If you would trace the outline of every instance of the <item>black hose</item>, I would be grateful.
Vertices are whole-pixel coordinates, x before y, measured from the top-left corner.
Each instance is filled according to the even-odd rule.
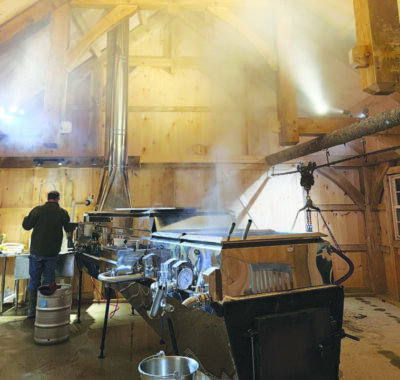
[[[354,265],[352,261],[339,249],[333,246],[331,246],[332,251],[336,254],[348,264],[349,268],[348,272],[343,276],[337,280],[335,282],[336,285],[340,285],[341,284],[349,278],[354,272]]]

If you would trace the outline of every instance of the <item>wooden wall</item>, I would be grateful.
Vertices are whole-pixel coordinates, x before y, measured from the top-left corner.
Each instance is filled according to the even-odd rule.
[[[274,172],[262,162],[263,157],[280,149],[276,104],[277,95],[276,74],[259,53],[225,26],[228,36],[219,33],[219,40],[210,39],[207,30],[191,30],[196,21],[188,25],[177,24],[164,12],[165,19],[158,28],[140,28],[130,35],[130,55],[138,58],[130,62],[128,112],[128,155],[141,158],[138,166],[129,168],[130,188],[134,207],[153,207],[164,206],[218,208],[233,210],[238,219],[239,227],[243,227],[250,217],[253,221],[253,228],[267,228],[289,232],[297,212],[306,203],[298,175],[274,176]],[[1,140],[1,156],[23,156],[102,157],[104,149],[105,70],[103,59],[82,65],[70,74],[65,118],[72,122],[72,132],[67,134],[45,128],[32,118],[35,141],[23,145],[15,139],[11,145]],[[102,168],[47,168],[0,168],[0,232],[7,233],[7,242],[21,242],[28,248],[30,234],[21,228],[22,219],[31,208],[44,201],[46,192],[54,185],[61,193],[61,205],[71,212],[72,201],[82,201],[92,194],[97,198]],[[355,264],[355,273],[344,285],[347,293],[368,294],[373,291],[371,274],[374,269],[368,256],[367,233],[364,213],[338,185],[316,171],[311,196],[315,204],[321,207],[324,216],[338,243]],[[398,247],[390,248],[390,221],[384,214],[384,209],[380,208],[376,213],[381,223],[382,241],[389,292],[398,296]],[[365,181],[355,167],[338,169],[338,173],[363,194]],[[337,278],[346,272],[347,266],[339,259],[333,258]],[[313,214],[314,230],[329,234],[321,219]],[[297,163],[275,167],[276,172],[294,170]],[[91,208],[77,207],[75,221],[82,220],[83,213]],[[86,280],[84,289],[88,298],[93,296],[92,284]],[[58,145],[54,148],[47,148],[42,144],[56,138]],[[160,59],[161,64],[143,64],[147,57]],[[299,231],[304,227],[304,214],[300,214],[296,227]],[[208,20],[208,26],[218,32],[216,20]]]
[[[129,169],[130,188],[134,207],[195,207],[232,210],[237,217],[238,227],[243,228],[249,219],[253,220],[252,228],[259,229],[269,228],[279,231],[290,231],[297,212],[305,204],[304,195],[299,183],[299,174],[276,176],[265,170],[264,165],[254,166],[249,169],[243,164],[201,164],[195,165],[163,164],[144,164],[139,168]],[[45,202],[45,194],[55,186],[61,193],[61,206],[71,212],[72,201],[82,201],[92,194],[97,196],[99,183],[102,174],[101,169],[56,169],[37,168],[33,169],[0,169],[0,179],[3,184],[0,194],[0,232],[7,233],[7,242],[21,242],[28,250],[30,233],[21,228],[22,218],[39,202],[39,192],[41,187],[41,202]],[[352,277],[344,283],[347,293],[371,293],[366,254],[365,233],[362,212],[345,209],[351,202],[345,193],[318,173],[315,177],[316,182],[310,193],[315,205],[323,205],[323,215],[340,246],[355,264],[355,271]],[[347,272],[347,265],[340,259],[334,256],[334,268],[337,279]],[[327,229],[319,216],[313,214],[313,222],[315,230],[328,235],[327,239],[332,242]],[[93,206],[77,206],[75,210],[75,221],[82,221],[83,212],[93,210]],[[84,288],[85,298],[95,297],[90,279],[86,278]],[[296,231],[304,231],[305,214],[301,212],[297,220]],[[344,170],[344,175],[358,183],[357,170]],[[9,277],[7,287],[14,286]],[[284,167],[286,171],[294,167]],[[74,279],[74,292],[77,284]]]

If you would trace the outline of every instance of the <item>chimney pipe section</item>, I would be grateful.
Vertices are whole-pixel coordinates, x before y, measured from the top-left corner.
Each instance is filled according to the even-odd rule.
[[[100,187],[96,210],[100,211],[111,211],[117,208],[131,208],[131,202],[127,169],[127,119],[128,97],[128,66],[129,44],[129,19],[127,18],[108,33],[107,38],[107,75],[106,98],[106,118],[105,141],[105,163],[103,175]]]
[[[281,163],[308,155],[325,149],[352,141],[359,138],[394,128],[400,125],[400,108],[395,108],[395,109],[363,119],[347,127],[339,129],[329,134],[324,135],[312,140],[278,152],[267,156],[264,159],[266,163],[272,166]]]

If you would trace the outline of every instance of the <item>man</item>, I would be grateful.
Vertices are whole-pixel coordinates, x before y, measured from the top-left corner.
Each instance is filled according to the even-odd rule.
[[[60,195],[58,191],[50,191],[48,194],[48,200],[45,204],[33,208],[23,221],[22,226],[25,230],[33,230],[31,237],[29,263],[29,271],[30,279],[28,289],[28,310],[27,314],[28,318],[35,318],[36,310],[37,291],[41,284],[41,279],[43,274],[43,285],[48,285],[55,284],[55,272],[57,264],[57,259],[61,248],[63,236],[63,227],[65,231],[70,219],[68,212],[59,206]]]

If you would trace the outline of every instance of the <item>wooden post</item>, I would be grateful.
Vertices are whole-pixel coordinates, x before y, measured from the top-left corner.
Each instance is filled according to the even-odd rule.
[[[57,8],[52,14],[51,21],[51,41],[49,62],[47,72],[44,97],[44,108],[48,118],[49,131],[49,135],[53,138],[60,128],[65,105],[67,74],[64,63],[65,54],[69,46],[70,23],[71,15],[71,9],[68,3]]]
[[[370,168],[365,167],[361,168],[362,178],[364,183],[366,204],[364,215],[366,240],[367,246],[367,258],[370,281],[371,281],[372,288],[375,294],[383,294],[386,290],[386,280],[384,260],[382,253],[379,248],[380,246],[380,235],[379,218],[376,211],[372,211],[371,198],[371,191],[375,178],[373,170]]]
[[[278,12],[277,32],[278,64],[278,94],[277,99],[278,107],[278,118],[280,122],[280,127],[279,142],[281,146],[294,145],[299,142],[299,131],[297,123],[297,112],[296,89],[293,71],[290,66],[291,60],[290,56],[292,51],[291,46],[292,37],[291,32],[291,25],[292,23],[290,10],[285,1],[281,0]]]
[[[399,47],[400,39],[400,33],[399,14],[397,0],[353,0],[357,40],[357,46],[352,49],[350,59],[351,64],[355,67],[360,69],[362,85],[362,89],[367,92],[373,94],[389,94],[400,89],[400,71],[398,63],[400,56],[400,51]]]

